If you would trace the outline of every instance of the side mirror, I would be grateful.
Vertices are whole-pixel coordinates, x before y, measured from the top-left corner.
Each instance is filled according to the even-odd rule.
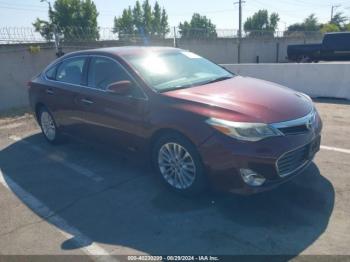
[[[122,81],[115,82],[107,86],[107,92],[108,92],[119,95],[126,95],[130,93],[131,88],[132,84],[130,81],[126,80]]]

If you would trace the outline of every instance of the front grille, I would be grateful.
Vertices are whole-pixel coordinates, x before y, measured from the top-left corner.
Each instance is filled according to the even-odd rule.
[[[301,125],[288,127],[278,128],[284,135],[293,135],[307,133],[309,130],[305,124]]]
[[[310,145],[306,145],[293,151],[291,151],[283,155],[278,159],[277,164],[277,169],[280,177],[284,177],[287,176],[296,171],[308,163],[309,159],[308,160],[309,148]]]
[[[275,128],[279,130],[283,135],[292,135],[303,134],[307,133],[316,129],[318,124],[317,119],[317,112],[313,109],[309,114],[301,118],[296,119],[283,122],[274,123],[270,124]]]

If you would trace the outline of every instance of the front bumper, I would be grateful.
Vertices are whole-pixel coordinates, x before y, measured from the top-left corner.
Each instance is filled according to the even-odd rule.
[[[321,121],[319,125],[314,131],[296,135],[289,135],[277,137],[273,137],[257,142],[245,142],[236,140],[217,132],[203,144],[199,147],[199,151],[206,169],[213,188],[218,190],[241,194],[252,194],[268,190],[273,188],[288,181],[304,171],[312,161],[314,155],[309,155],[303,164],[292,170],[294,171],[284,176],[279,172],[277,161],[288,153],[295,150],[315,143],[320,137],[322,126]],[[250,169],[264,176],[266,180],[262,186],[250,186],[245,183],[242,178],[239,170],[242,168]]]

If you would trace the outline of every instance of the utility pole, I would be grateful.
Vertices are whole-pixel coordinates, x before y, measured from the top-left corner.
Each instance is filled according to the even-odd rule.
[[[234,3],[234,4],[238,4],[239,6],[239,22],[238,39],[238,63],[240,63],[241,57],[241,47],[242,31],[242,3],[245,3],[245,1],[239,0],[239,1]]]
[[[174,40],[173,44],[175,48],[179,47],[177,45],[177,40],[176,27],[174,26],[173,28]]]
[[[332,5],[331,10],[331,20],[329,21],[332,21],[333,20],[334,12],[336,8],[340,7],[340,5]]]
[[[238,35],[241,40],[242,37],[242,0],[239,0],[239,30]]]
[[[53,25],[53,34],[55,43],[56,55],[58,57],[59,57],[65,54],[63,52],[62,50],[62,47],[60,45],[60,36],[58,32],[57,26],[53,23],[52,14],[53,13],[51,3],[49,0],[41,0],[41,2],[46,2],[48,4],[49,8],[49,19]]]

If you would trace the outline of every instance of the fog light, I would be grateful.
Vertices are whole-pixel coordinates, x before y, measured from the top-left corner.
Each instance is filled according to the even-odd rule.
[[[249,169],[245,169],[241,168],[240,171],[243,181],[247,184],[251,186],[259,186],[263,185],[266,180],[263,176]]]

